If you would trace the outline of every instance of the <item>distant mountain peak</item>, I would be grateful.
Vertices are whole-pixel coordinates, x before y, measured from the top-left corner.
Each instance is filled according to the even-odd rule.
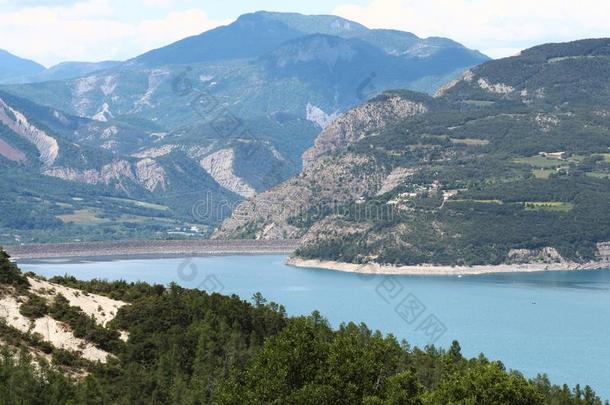
[[[19,57],[7,51],[0,49],[0,81],[4,81],[11,78],[24,75],[35,74],[45,70],[45,67],[33,61]]]
[[[134,59],[133,62],[151,66],[200,63],[211,61],[249,59],[265,56],[286,45],[294,45],[292,41],[303,39],[302,44],[310,44],[312,40],[327,44],[333,41],[340,44],[339,39],[353,39],[382,50],[388,55],[426,58],[448,49],[458,49],[470,52],[473,59],[480,61],[488,59],[485,55],[469,50],[462,45],[450,39],[437,37],[421,38],[412,33],[387,29],[370,29],[363,25],[338,16],[328,15],[307,15],[296,13],[259,11],[242,15],[232,23],[176,42],[165,47],[150,51]],[[325,40],[310,35],[325,35],[330,37]],[[331,41],[330,36],[337,38]]]
[[[348,37],[362,34],[370,30],[363,25],[353,21],[340,17],[332,15],[306,15],[298,13],[271,12],[269,11],[259,11],[251,15],[253,15],[281,22],[294,29],[306,34],[311,34],[315,33],[342,36]]]
[[[302,32],[292,28],[280,21],[254,13],[240,16],[237,20],[228,25],[219,27],[178,41],[161,48],[155,49],[136,57],[133,62],[154,66],[173,64],[187,64],[218,60],[233,60],[257,57],[272,50],[284,42],[302,35]]]

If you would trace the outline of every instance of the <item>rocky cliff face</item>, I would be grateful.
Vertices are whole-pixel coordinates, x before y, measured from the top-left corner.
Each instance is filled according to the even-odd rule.
[[[154,159],[147,158],[139,161],[136,164],[136,177],[139,183],[143,185],[147,190],[153,192],[159,190],[165,190],[167,185],[167,176],[164,168],[157,163]]]
[[[239,205],[231,217],[223,222],[213,237],[218,238],[292,239],[301,237],[307,228],[307,224],[323,214],[327,210],[339,209],[343,203],[367,196],[379,189],[384,177],[384,167],[377,167],[375,160],[360,156],[347,154],[339,158],[329,157],[321,158],[310,165],[298,176]]]
[[[104,165],[99,169],[92,168],[86,169],[81,169],[70,167],[57,166],[46,169],[42,172],[45,175],[75,182],[94,185],[99,184],[108,185],[115,184],[116,188],[124,191],[128,191],[131,185],[138,185],[151,192],[166,190],[168,180],[165,169],[156,161],[150,158],[146,158],[135,162],[130,162],[126,160],[116,160]]]
[[[86,161],[96,160],[86,156],[81,148],[72,144],[68,152],[63,151],[57,138],[48,134],[30,121],[23,112],[11,106],[7,102],[0,98],[0,122],[10,129],[14,133],[30,143],[38,150],[41,165],[40,172],[45,175],[79,183],[109,185],[114,183],[118,189],[126,191],[130,185],[138,185],[149,191],[154,191],[158,188],[164,190],[167,182],[165,170],[153,159],[146,156],[138,160],[109,155],[105,159],[101,158],[102,164],[86,163],[81,163],[81,157]],[[110,126],[102,131],[101,136],[109,141],[120,132],[118,128]],[[55,110],[55,118],[66,125],[71,125],[69,119]],[[11,156],[16,155],[15,161],[25,160],[25,156],[17,155],[13,152]],[[86,128],[91,131],[91,136],[96,136],[94,128]],[[85,130],[77,127],[77,131]]]
[[[254,196],[257,192],[242,179],[235,175],[234,171],[235,153],[233,149],[221,149],[203,158],[200,162],[201,167],[217,181],[220,185],[233,192],[247,198]]]
[[[386,180],[390,174],[385,166],[378,163],[374,158],[347,153],[339,154],[373,130],[383,127],[386,123],[402,118],[406,118],[427,112],[429,108],[424,101],[408,99],[409,93],[389,92],[349,111],[332,122],[319,136],[314,146],[304,154],[304,168],[302,173],[272,189],[262,193],[238,206],[231,218],[224,221],[213,237],[219,238],[293,239],[301,237],[315,220],[324,216],[329,211],[340,209],[342,205],[348,202],[371,197],[384,187],[388,188],[400,173],[393,173],[390,180]]]
[[[26,117],[22,113],[11,107],[0,98],[0,122],[5,125],[14,132],[33,144],[38,150],[40,154],[40,160],[45,167],[51,167],[57,158],[59,151],[59,147],[57,141],[46,133],[30,123]]]
[[[389,92],[347,112],[336,119],[318,136],[313,147],[306,151],[303,156],[303,163],[305,167],[322,155],[332,152],[342,152],[350,145],[367,135],[370,130],[382,128],[386,123],[398,119],[424,113],[429,109],[424,103],[411,101],[399,93]]]

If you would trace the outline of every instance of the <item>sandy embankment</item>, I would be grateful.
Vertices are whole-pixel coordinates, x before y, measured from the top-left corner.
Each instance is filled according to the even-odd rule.
[[[46,281],[28,277],[30,285],[30,290],[39,296],[44,298],[50,303],[58,293],[62,295],[69,301],[71,306],[79,307],[87,315],[95,318],[96,322],[102,326],[104,326],[114,318],[121,307],[128,304],[122,301],[114,300],[105,296],[88,293],[58,284],[52,283]]]
[[[0,296],[0,320],[4,320],[8,325],[15,328],[24,333],[37,333],[42,336],[42,339],[50,343],[55,347],[81,352],[83,358],[92,361],[98,361],[105,363],[110,355],[109,353],[96,347],[91,343],[83,339],[75,337],[70,327],[65,323],[58,321],[47,315],[33,320],[22,315],[19,310],[26,297],[17,297],[9,295]],[[28,277],[30,285],[30,292],[43,298],[49,303],[59,294],[63,295],[72,306],[78,306],[86,314],[94,317],[98,324],[104,325],[115,317],[119,308],[127,304],[121,301],[114,300],[107,297],[94,294],[90,294],[74,289],[34,278]],[[121,331],[121,339],[126,340],[128,336],[126,332]]]
[[[487,265],[467,266],[450,266],[430,265],[426,264],[410,266],[401,266],[383,265],[375,263],[361,264],[357,264],[332,261],[310,260],[292,257],[286,260],[286,265],[305,268],[315,268],[355,273],[368,274],[393,275],[430,275],[441,276],[464,275],[476,275],[498,273],[506,273],[552,271],[563,271],[586,270],[610,268],[610,261],[605,260],[597,262],[581,263],[562,262],[560,263],[540,263],[518,264]]]

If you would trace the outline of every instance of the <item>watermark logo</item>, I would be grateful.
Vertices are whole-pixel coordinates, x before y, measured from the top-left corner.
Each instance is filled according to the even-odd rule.
[[[376,294],[385,302],[393,307],[394,312],[415,332],[422,334],[429,343],[435,343],[446,333],[448,329],[438,316],[429,312],[425,304],[412,292],[407,291],[399,276],[383,275],[378,272],[375,267],[369,264],[363,264],[356,269],[359,279],[368,282],[378,279],[375,289]]]
[[[213,218],[213,213],[214,211],[210,193],[206,193],[206,198],[194,202],[191,208],[191,214],[194,220],[198,222],[203,222]]]
[[[220,105],[219,101],[208,92],[202,92],[197,94],[193,100],[189,104],[193,110],[203,118],[207,117],[210,114]]]
[[[215,274],[201,274],[197,265],[194,263],[193,258],[186,258],[178,265],[177,271],[178,279],[184,282],[190,283],[195,282],[196,284],[195,289],[203,290],[209,293],[221,293],[225,290],[225,286]]]
[[[223,137],[227,137],[233,135],[244,123],[227,109],[223,108],[217,116],[211,121],[210,126],[215,130],[217,134]]]
[[[385,277],[381,281],[377,286],[375,290],[378,296],[382,298],[386,303],[390,303],[396,299],[402,292],[404,288],[400,282],[396,278]]]
[[[257,218],[272,219],[282,221],[289,221],[293,220],[305,223],[311,223],[329,215],[342,217],[355,222],[380,221],[393,221],[396,215],[407,215],[408,213],[396,210],[396,206],[389,204],[350,204],[337,200],[321,200],[314,204],[303,203],[299,193],[291,193],[281,201],[266,199],[263,194],[256,199],[244,203],[238,200],[232,201],[225,200],[210,192],[206,192],[203,197],[194,202],[191,208],[191,213],[194,219],[199,221],[222,220],[230,216],[233,220],[244,224],[253,219],[255,213]]]
[[[223,103],[214,95],[210,92],[206,90],[196,88],[193,81],[189,76],[194,73],[192,67],[188,67],[176,76],[171,83],[172,90],[178,97],[190,97],[191,99],[188,104],[194,112],[203,119],[203,123],[207,123],[219,138],[226,140],[232,140],[238,143],[256,142],[257,140],[245,126],[244,121],[237,116],[229,109],[223,106]],[[254,148],[241,148],[241,158],[247,160],[251,158],[251,155],[257,150]]]
[[[192,70],[189,66],[185,71],[181,72],[177,77],[173,79],[171,84],[173,92],[181,97],[187,96],[189,94],[193,91],[193,83],[188,77],[189,72]]]
[[[395,312],[409,325],[416,321],[426,310],[426,306],[413,294],[409,293],[404,299],[397,304],[395,308]]]
[[[361,101],[365,101],[378,90],[374,85],[374,80],[377,76],[376,72],[371,72],[358,86],[356,90],[356,94],[357,98]]]
[[[435,342],[447,332],[447,328],[440,320],[436,315],[430,314],[419,325],[416,329],[416,331],[422,332],[431,342]]]

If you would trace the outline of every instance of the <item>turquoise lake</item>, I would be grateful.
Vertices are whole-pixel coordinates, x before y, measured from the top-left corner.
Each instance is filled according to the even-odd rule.
[[[531,377],[539,373],[547,373],[553,383],[588,384],[604,399],[610,399],[610,270],[567,272],[551,272],[473,276],[369,276],[313,269],[302,269],[285,266],[285,256],[269,255],[220,256],[186,259],[145,259],[102,261],[52,261],[19,263],[21,268],[48,277],[67,274],[83,279],[102,278],[165,284],[175,282],[183,286],[237,295],[249,300],[255,292],[261,292],[267,299],[284,305],[289,315],[309,314],[318,309],[334,326],[347,321],[364,322],[371,328],[403,338],[413,345],[422,346],[432,343],[446,348],[454,339],[459,341],[464,355],[471,357],[483,352],[488,358],[502,360],[507,367],[518,370]]]

